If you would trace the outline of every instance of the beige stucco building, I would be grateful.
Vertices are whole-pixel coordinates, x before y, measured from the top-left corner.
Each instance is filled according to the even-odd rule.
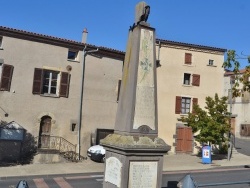
[[[7,122],[16,121],[36,137],[44,135],[44,139],[41,144],[45,146],[49,143],[46,136],[56,136],[64,138],[72,144],[78,144],[78,123],[80,107],[81,83],[81,79],[84,43],[23,31],[4,27],[0,27],[1,47],[0,53],[1,67],[0,115],[0,119]],[[122,72],[124,53],[116,50],[90,45],[88,45],[86,51],[98,49],[98,52],[88,54],[85,59],[84,88],[83,92],[81,137],[81,154],[86,157],[86,149],[91,145],[91,133],[95,133],[97,128],[108,129],[112,129],[114,124],[116,112],[117,102],[118,85]]]
[[[21,125],[35,137],[43,136],[56,136],[64,138],[74,144],[78,144],[78,131],[81,89],[81,77],[83,57],[84,42],[78,42],[4,27],[0,27],[0,70],[1,74],[0,93],[0,120],[9,122],[14,120]],[[192,133],[178,119],[192,111],[193,103],[198,103],[201,107],[205,107],[205,96],[212,96],[216,93],[223,96],[223,77],[224,71],[222,67],[225,49],[189,44],[157,39],[156,50],[157,61],[158,121],[159,137],[163,138],[171,147],[171,152],[193,152],[194,145]],[[84,88],[82,105],[81,148],[81,154],[86,157],[86,149],[92,144],[96,143],[96,136],[102,137],[106,130],[97,133],[97,129],[114,129],[114,125],[118,99],[119,85],[122,75],[124,52],[87,44],[87,50],[94,50],[98,48],[98,52],[87,54],[85,61]],[[42,144],[46,144],[46,138]]]
[[[157,46],[158,58],[160,66],[157,70],[158,94],[159,133],[159,137],[163,138],[172,147],[171,152],[194,152],[194,147],[193,136],[190,128],[185,127],[182,122],[177,120],[182,116],[186,116],[188,112],[192,112],[193,104],[199,104],[202,108],[205,107],[205,98],[208,96],[214,97],[215,93],[218,93],[219,97],[223,95],[223,76],[224,70],[222,67],[224,60],[224,55],[225,49],[176,42],[164,40],[159,40]]]

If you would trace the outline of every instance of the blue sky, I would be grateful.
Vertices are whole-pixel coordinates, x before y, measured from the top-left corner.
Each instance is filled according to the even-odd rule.
[[[107,47],[119,50],[125,51],[129,26],[133,24],[135,15],[135,7],[139,0],[67,0],[25,0],[21,1],[17,0],[1,0],[0,6],[1,8],[0,21],[0,25],[13,28],[77,41],[81,41],[81,33],[84,28],[88,29],[88,34],[87,43],[95,45]],[[239,55],[242,54],[250,55],[250,1],[246,0],[149,0],[145,1],[151,8],[151,10],[148,21],[152,27],[156,28],[156,37],[160,39],[169,40],[188,43],[236,50]],[[240,60],[242,65],[246,65],[247,60]]]

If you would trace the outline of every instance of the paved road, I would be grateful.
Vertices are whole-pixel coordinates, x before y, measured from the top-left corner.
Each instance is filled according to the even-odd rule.
[[[62,176],[55,175],[47,176],[37,176],[21,178],[21,179],[25,179],[28,182],[29,188],[102,188],[103,176],[103,174],[100,174],[96,173],[94,174],[82,174]],[[0,187],[3,188],[15,188],[18,183],[20,179],[12,178],[9,179],[0,181]]]
[[[196,184],[197,185],[208,188],[212,187],[215,188],[244,188],[249,187],[250,183],[250,173],[250,169],[244,168],[237,168],[233,169],[231,168],[221,169],[210,171],[205,172],[203,171],[198,171],[182,173],[166,173],[164,174],[162,184],[163,188],[177,188],[177,184],[188,174],[192,177]],[[247,182],[245,181],[249,182],[249,183],[241,184],[232,184],[230,183],[243,182]],[[220,185],[218,184],[223,184],[221,183],[227,183],[230,185]],[[208,186],[209,183],[212,186]]]
[[[242,139],[236,138],[235,141],[235,147],[238,152],[243,154],[246,155],[250,156],[250,139]]]
[[[188,174],[191,175],[198,185],[204,184],[228,182],[232,182],[247,181],[250,183],[250,169],[244,168],[228,168],[224,169],[219,169],[207,171],[201,171],[185,172],[181,171],[173,172],[163,172],[162,185],[163,188],[177,188],[177,183]],[[89,174],[80,174],[61,176],[57,175],[45,176],[36,176],[25,178],[29,184],[29,188],[102,188],[103,176],[102,172]],[[15,188],[15,187],[20,179],[10,178],[9,179],[0,181],[0,187],[3,188]],[[250,184],[233,184],[235,185],[216,186],[214,187],[227,188],[242,188],[249,187]],[[204,186],[208,188],[210,186]]]

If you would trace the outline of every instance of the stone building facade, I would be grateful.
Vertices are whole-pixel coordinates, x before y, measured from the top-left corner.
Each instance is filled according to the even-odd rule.
[[[121,78],[124,54],[123,52],[111,49],[89,45],[79,42],[9,28],[4,27],[0,27],[1,47],[0,54],[1,66],[0,119],[3,121],[9,122],[14,120],[25,128],[29,132],[36,137],[43,135],[48,136],[56,136],[64,138],[72,144],[78,144],[78,123],[80,104],[80,97],[81,79],[83,56],[83,49],[87,46],[87,50],[94,50],[98,48],[99,51],[94,54],[88,54],[85,59],[85,67],[83,100],[82,105],[82,124],[81,131],[82,155],[86,156],[86,149],[91,145],[91,133],[95,133],[97,128],[108,129],[113,128],[116,113],[118,82]],[[43,143],[46,144],[46,139]]]
[[[73,41],[0,26],[0,70],[1,74],[0,89],[0,120],[8,122],[15,121],[21,125],[35,137],[43,135],[62,137],[76,145],[78,141],[78,127],[80,96],[82,56],[86,43]],[[188,128],[177,119],[192,111],[193,103],[198,103],[201,107],[205,107],[205,96],[213,96],[217,92],[220,97],[223,93],[223,77],[224,71],[222,67],[225,49],[157,39],[156,44],[157,69],[158,113],[158,129],[159,137],[164,139],[171,147],[171,152],[178,153],[187,153],[194,152],[194,144],[193,135]],[[119,91],[122,74],[124,57],[125,53],[117,50],[88,44],[87,50],[100,49],[95,53],[87,55],[85,60],[84,90],[83,94],[81,138],[81,153],[86,156],[86,149],[92,144],[97,144],[96,136],[102,137],[106,130],[113,132]]]

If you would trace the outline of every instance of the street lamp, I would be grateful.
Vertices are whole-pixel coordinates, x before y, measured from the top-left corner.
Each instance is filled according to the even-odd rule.
[[[81,127],[82,115],[82,111],[83,95],[84,84],[85,70],[85,59],[87,55],[87,54],[92,53],[94,53],[98,51],[98,47],[96,50],[90,50],[88,51],[86,50],[87,46],[86,44],[83,50],[83,59],[82,66],[81,77],[81,81],[80,98],[79,114],[78,119],[78,160],[80,160],[80,155],[81,157],[80,153],[81,147]]]
[[[229,141],[228,154],[227,160],[229,161],[231,159],[232,155],[231,150],[232,152],[232,146],[233,148],[232,144],[231,135],[232,137],[231,130],[231,126],[232,110],[232,97],[233,99],[232,94],[233,96],[232,89],[232,79],[230,75],[230,94],[229,98],[230,104],[230,111],[229,120],[230,130],[228,134]]]

